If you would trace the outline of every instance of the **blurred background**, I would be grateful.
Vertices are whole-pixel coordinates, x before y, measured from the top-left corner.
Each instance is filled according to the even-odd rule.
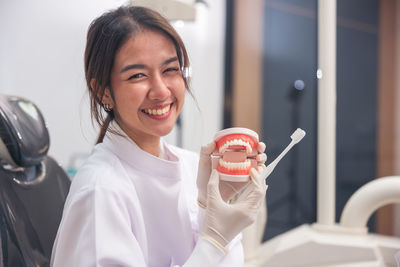
[[[317,139],[318,115],[317,103],[318,89],[318,0],[180,0],[195,13],[185,19],[171,18],[171,23],[182,36],[190,55],[192,70],[192,89],[200,108],[200,112],[188,94],[180,122],[166,139],[171,143],[198,152],[201,145],[211,141],[215,132],[223,128],[235,126],[248,127],[258,132],[267,146],[268,161],[274,159],[290,141],[290,135],[298,126],[307,132],[307,137],[284,158],[270,177],[267,198],[268,220],[263,239],[267,240],[299,225],[316,221],[317,177],[317,143],[325,141]],[[361,186],[378,177],[400,174],[400,52],[400,0],[337,0],[337,70],[336,189],[336,221],[350,196]],[[105,11],[128,2],[120,0],[79,0],[61,1],[39,0],[0,0],[0,93],[25,97],[37,104],[46,119],[50,134],[51,142],[49,154],[55,158],[72,177],[94,146],[97,129],[90,121],[88,96],[84,78],[83,57],[87,29],[91,21]],[[391,205],[378,211],[369,221],[370,230],[381,234],[400,236],[400,207]],[[150,1],[159,7],[168,13],[168,1]]]

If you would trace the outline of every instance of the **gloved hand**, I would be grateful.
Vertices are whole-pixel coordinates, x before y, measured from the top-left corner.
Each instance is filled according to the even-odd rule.
[[[197,183],[198,191],[198,203],[200,207],[204,208],[206,207],[207,191],[207,186],[211,173],[212,166],[211,159],[211,155],[216,147],[215,141],[201,147],[200,153],[200,157],[198,167]],[[229,201],[233,196],[240,192],[249,182],[238,182],[220,181],[220,190],[223,201]],[[257,165],[262,165],[266,162],[267,158],[266,154],[264,152],[266,147],[263,142],[259,142],[257,146],[258,153],[259,153],[256,157]]]
[[[228,181],[220,180],[220,186],[219,184],[221,195],[224,201],[227,201],[231,199],[243,189],[248,183],[247,181],[245,182],[232,182]],[[257,146],[258,154],[256,157],[257,165],[258,166],[263,166],[267,159],[267,156],[264,152],[266,147],[264,143],[263,142],[259,142]]]
[[[206,238],[208,237],[212,240],[216,241],[224,247],[237,235],[245,228],[254,222],[257,216],[260,207],[261,207],[264,200],[267,188],[265,181],[265,164],[256,168],[252,168],[250,172],[251,179],[248,185],[238,198],[236,202],[233,204],[226,203],[222,198],[219,189],[219,175],[217,171],[213,169],[207,188],[208,193],[207,198],[207,205],[202,233]]]
[[[197,181],[198,195],[198,203],[200,207],[204,208],[206,207],[207,193],[207,185],[209,181],[210,176],[212,167],[211,159],[211,155],[215,149],[216,148],[216,144],[217,143],[213,142],[201,147],[200,153],[200,157],[198,167]]]

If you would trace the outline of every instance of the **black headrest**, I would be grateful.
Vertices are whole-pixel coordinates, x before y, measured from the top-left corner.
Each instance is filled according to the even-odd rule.
[[[29,100],[20,97],[1,95],[0,93],[0,160],[5,161],[10,164],[22,167],[29,167],[39,164],[46,155],[49,148],[49,134],[43,117],[39,109]]]

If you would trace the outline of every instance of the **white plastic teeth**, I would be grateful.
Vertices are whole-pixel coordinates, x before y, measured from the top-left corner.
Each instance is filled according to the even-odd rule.
[[[246,149],[246,151],[248,154],[252,152],[252,149],[249,143],[244,141],[240,139],[233,139],[235,140],[228,141],[219,148],[219,153],[223,154],[230,146],[238,145],[240,146],[244,146]]]
[[[172,105],[169,105],[167,106],[162,109],[144,109],[144,112],[151,115],[162,115],[166,113],[170,110],[170,106]]]
[[[243,170],[248,169],[251,165],[251,161],[249,160],[244,161],[246,162],[227,162],[222,159],[219,159],[219,164],[223,167],[229,170]]]

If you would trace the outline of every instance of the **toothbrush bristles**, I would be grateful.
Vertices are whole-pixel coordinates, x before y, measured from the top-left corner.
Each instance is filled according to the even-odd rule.
[[[297,128],[295,132],[290,136],[292,140],[288,146],[281,152],[275,160],[268,165],[265,171],[266,178],[271,174],[275,167],[279,162],[293,146],[303,139],[302,138],[306,135],[305,131],[299,128]]]
[[[307,133],[303,130],[299,128],[297,128],[294,133],[290,136],[292,140],[296,143],[298,143],[306,134]]]

